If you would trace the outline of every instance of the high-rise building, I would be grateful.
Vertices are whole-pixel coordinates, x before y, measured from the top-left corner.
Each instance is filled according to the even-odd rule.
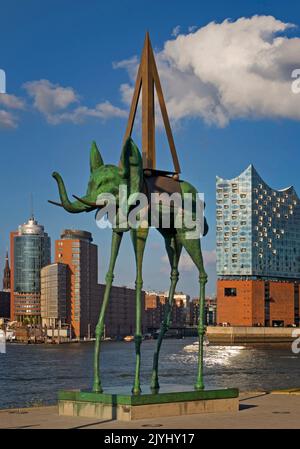
[[[6,292],[10,292],[11,285],[10,276],[10,269],[8,256],[8,252],[7,251],[6,255],[4,272],[3,279],[3,291]]]
[[[11,319],[20,321],[24,323],[40,323],[41,319],[41,315],[40,292],[41,288],[40,281],[40,274],[41,268],[50,263],[51,254],[50,239],[43,226],[39,225],[33,216],[27,222],[19,226],[18,231],[11,232]]]
[[[61,238],[55,242],[55,262],[65,264],[69,267],[70,273],[70,308],[68,318],[72,331],[72,335],[76,338],[87,337],[91,335],[93,301],[99,301],[97,295],[98,261],[97,246],[92,243],[92,237],[91,233],[85,231],[68,229],[63,231]]]
[[[41,271],[41,310],[42,326],[47,328],[52,327],[56,328],[63,324],[67,323],[67,316],[69,315],[70,303],[69,301],[70,297],[70,288],[69,269],[68,265],[61,263],[55,263],[43,267]]]
[[[234,325],[246,325],[285,326],[299,323],[300,241],[300,201],[293,187],[275,191],[265,183],[251,164],[247,169],[236,178],[229,180],[217,177],[216,187],[217,191],[216,219],[217,271],[218,280],[217,297],[217,318],[219,323],[225,322]]]

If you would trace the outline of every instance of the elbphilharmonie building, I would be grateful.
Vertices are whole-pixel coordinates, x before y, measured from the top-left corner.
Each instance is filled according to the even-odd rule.
[[[252,164],[245,171],[235,178],[229,180],[217,177],[216,186],[216,230],[218,293],[218,321],[241,325],[281,325],[299,324],[299,298],[300,262],[300,201],[293,186],[280,190],[272,189],[260,176]]]

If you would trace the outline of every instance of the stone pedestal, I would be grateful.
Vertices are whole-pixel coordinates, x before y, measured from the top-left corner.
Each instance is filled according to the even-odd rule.
[[[196,391],[181,385],[162,386],[158,394],[154,394],[146,388],[143,389],[143,393],[139,395],[133,395],[124,387],[110,389],[103,393],[97,393],[85,391],[61,391],[58,396],[59,414],[63,416],[77,416],[110,420],[114,419],[122,421],[131,421],[141,419],[147,419],[172,416],[190,415],[203,413],[230,412],[237,412],[239,408],[239,403],[238,399],[239,393],[238,389],[233,388],[229,389]]]

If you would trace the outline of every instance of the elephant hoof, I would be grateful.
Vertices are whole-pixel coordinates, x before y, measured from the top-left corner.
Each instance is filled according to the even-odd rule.
[[[103,390],[100,384],[98,383],[97,383],[93,385],[93,392],[96,393],[103,393]]]
[[[159,391],[160,387],[159,383],[157,379],[156,379],[152,381],[150,388],[153,394],[157,394]]]
[[[140,387],[133,387],[132,389],[132,393],[133,395],[137,395],[141,394],[142,391]]]
[[[154,394],[158,394],[159,392],[159,388],[161,387],[157,386],[159,387],[155,387],[151,386],[151,393]]]

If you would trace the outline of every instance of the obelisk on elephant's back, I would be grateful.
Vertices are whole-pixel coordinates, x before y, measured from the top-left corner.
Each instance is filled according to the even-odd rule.
[[[126,139],[131,136],[135,119],[138,104],[140,95],[142,92],[142,142],[143,168],[148,170],[150,175],[152,170],[156,169],[155,131],[155,89],[156,92],[171,153],[174,167],[174,176],[178,179],[179,172],[181,172],[169,119],[163,93],[149,34],[147,31],[146,35],[139,68],[137,74],[133,96],[127,125],[123,143],[125,143]]]

